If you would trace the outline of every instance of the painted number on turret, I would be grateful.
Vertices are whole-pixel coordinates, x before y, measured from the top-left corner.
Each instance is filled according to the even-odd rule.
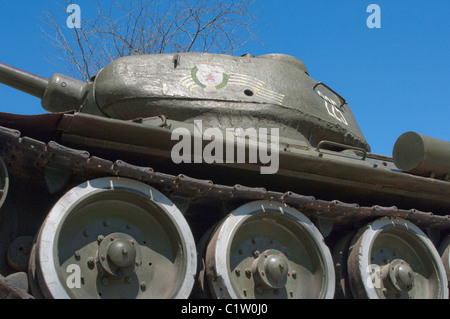
[[[340,107],[336,101],[331,96],[335,95],[330,91],[329,93],[324,93],[328,91],[325,86],[317,86],[315,89],[316,93],[324,100],[324,104],[328,114],[346,125],[348,125],[348,123],[344,116],[343,112],[340,109]],[[336,99],[338,99],[337,96]]]

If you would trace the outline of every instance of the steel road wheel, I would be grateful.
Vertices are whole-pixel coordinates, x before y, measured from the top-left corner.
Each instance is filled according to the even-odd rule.
[[[240,207],[227,216],[214,232],[206,250],[206,277],[213,297],[220,298],[328,298],[333,298],[335,286],[335,276],[331,254],[323,239],[322,235],[309,219],[295,209],[277,202],[265,201],[254,201]]]
[[[335,267],[336,284],[335,299],[352,299],[351,290],[348,283],[348,275],[347,268],[348,250],[354,233],[353,232],[342,235],[342,237],[337,240],[332,249],[332,255]]]
[[[442,241],[439,246],[439,253],[445,269],[447,277],[448,284],[449,290],[450,288],[450,235],[447,235]]]
[[[43,224],[37,238],[30,264],[31,282],[35,286],[33,290],[41,292],[44,297],[50,298],[188,298],[192,289],[196,270],[196,251],[195,244],[190,228],[178,208],[164,195],[148,185],[133,180],[122,178],[99,178],[80,185],[69,191],[54,205]]]
[[[448,298],[447,283],[444,267],[435,247],[428,237],[416,226],[407,220],[396,218],[381,218],[361,228],[352,240],[347,264],[350,287],[355,298],[383,299],[403,298],[408,299],[435,299]]]
[[[5,163],[2,157],[0,157],[0,207],[2,207],[7,195],[9,187],[9,177],[7,168]]]

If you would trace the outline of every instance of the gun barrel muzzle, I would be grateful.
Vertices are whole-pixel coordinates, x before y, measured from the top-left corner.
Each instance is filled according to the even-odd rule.
[[[22,91],[39,98],[42,98],[46,89],[48,85],[48,79],[25,71],[8,65],[0,62],[0,83],[7,85]]]

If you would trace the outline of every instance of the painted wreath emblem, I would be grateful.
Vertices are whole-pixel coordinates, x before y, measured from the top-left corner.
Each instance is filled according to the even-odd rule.
[[[251,92],[250,96],[246,93],[247,97],[253,96],[265,102],[283,105],[283,102],[285,95],[271,90],[265,87],[265,82],[249,75],[233,73],[226,73],[224,68],[219,65],[212,65],[203,63],[195,66],[191,69],[190,74],[183,77],[179,80],[181,84],[192,92],[199,93],[199,89],[213,91],[222,89],[229,85],[243,87],[243,92]]]
[[[213,90],[218,90],[224,88],[227,84],[229,79],[229,75],[225,73],[225,71],[222,66],[203,64],[198,65],[191,69],[190,79],[194,81],[194,83],[204,89]]]

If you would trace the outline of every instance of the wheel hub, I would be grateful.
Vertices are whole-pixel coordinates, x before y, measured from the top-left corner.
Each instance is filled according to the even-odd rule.
[[[400,259],[397,259],[382,267],[382,277],[384,285],[387,289],[393,292],[405,292],[409,291],[413,288],[414,284],[414,272],[409,264],[404,261]]]
[[[289,265],[289,261],[283,253],[275,249],[270,249],[261,254],[254,260],[252,270],[255,280],[265,288],[279,289],[285,286],[287,281]]]
[[[98,251],[99,262],[105,272],[114,277],[125,277],[134,273],[139,266],[142,258],[139,245],[135,245],[135,239],[130,235],[123,233],[114,233],[105,237],[101,242]]]

